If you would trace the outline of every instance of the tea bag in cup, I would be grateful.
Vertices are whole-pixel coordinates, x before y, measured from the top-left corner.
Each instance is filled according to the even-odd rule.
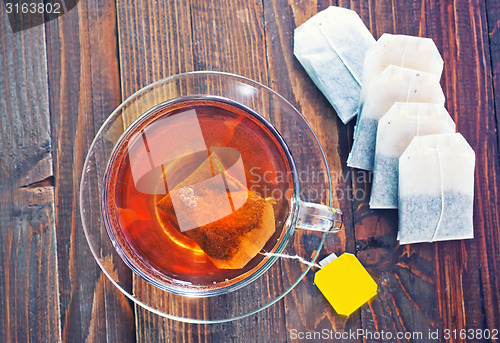
[[[419,136],[444,133],[452,133],[456,131],[455,124],[444,106],[438,104],[420,103],[410,103],[396,102],[386,114],[379,120],[376,141],[373,178],[370,202],[370,208],[398,208],[398,180],[399,158],[410,143],[414,136]]]
[[[352,148],[347,161],[347,165],[351,167],[368,170],[373,170],[375,151],[378,121],[391,107],[396,102],[409,102],[430,103],[444,105],[445,98],[437,77],[431,74],[410,69],[391,65],[378,75],[371,81],[361,113],[358,117],[354,133],[354,140]]]
[[[473,238],[473,203],[475,154],[471,147],[460,133],[416,136],[401,156],[399,162],[399,233],[398,238],[401,244]]]
[[[357,114],[360,96],[363,65],[366,53],[373,44],[375,40],[355,11],[338,7],[330,6],[308,20],[294,31],[294,54],[314,82],[333,106],[343,123],[347,123]]]
[[[231,148],[211,148],[211,154],[199,167],[186,178],[178,184],[164,197],[157,203],[157,207],[183,232],[193,240],[208,256],[217,268],[224,269],[241,269],[253,258],[259,253],[275,231],[275,222],[272,204],[249,190],[246,186],[245,176],[241,158],[238,152]]]
[[[369,84],[373,78],[384,70],[390,65],[394,65],[429,73],[440,79],[443,69],[443,60],[437,48],[432,39],[405,35],[396,35],[384,33],[368,51],[365,58],[363,72],[363,85],[361,93],[360,106],[363,104]]]

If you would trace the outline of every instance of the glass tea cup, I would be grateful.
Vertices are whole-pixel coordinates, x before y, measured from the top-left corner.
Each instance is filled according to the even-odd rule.
[[[101,128],[91,146],[85,163],[80,190],[82,219],[91,250],[104,272],[123,293],[139,304],[163,316],[189,322],[219,322],[242,317],[258,311],[277,301],[292,289],[311,267],[293,259],[277,259],[281,255],[314,262],[328,232],[337,231],[341,224],[341,212],[333,208],[330,176],[323,152],[314,134],[301,115],[283,98],[268,88],[253,81],[234,75],[211,72],[194,72],[175,76],[155,83],[134,94],[115,110]],[[238,222],[250,222],[259,227],[249,241],[255,255],[244,259],[228,257],[226,251],[232,248],[232,232],[221,236],[229,217],[245,212]],[[242,308],[234,303],[243,296],[257,291],[261,299]],[[233,233],[239,234],[242,226],[237,226]],[[206,310],[187,311],[187,307]],[[155,232],[153,221],[160,223]],[[213,247],[222,246],[222,253]],[[263,185],[273,185],[265,191]],[[273,221],[274,231],[268,229]],[[247,214],[255,214],[252,220]]]

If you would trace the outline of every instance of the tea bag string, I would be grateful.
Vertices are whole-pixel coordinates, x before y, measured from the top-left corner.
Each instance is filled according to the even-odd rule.
[[[441,210],[439,219],[432,237],[430,242],[434,241],[442,221],[444,210],[444,206],[445,206],[444,201],[444,197],[443,176],[443,172],[442,168],[443,164],[441,160],[441,156],[439,150],[439,144],[438,142],[436,149],[438,159],[438,163],[440,175],[441,195]]]
[[[406,56],[408,43],[405,43],[404,49],[403,52],[401,59],[401,63],[400,66],[403,67],[404,67],[405,59]]]
[[[295,259],[304,264],[311,266],[316,267],[321,269],[321,266],[319,264],[312,262],[310,262],[306,260],[302,257],[297,255],[290,255],[274,253],[266,252],[260,252],[260,254],[269,257],[273,256],[278,257],[289,259]]]
[[[420,128],[420,108],[417,113],[416,124],[416,136],[420,136],[420,130],[419,132]]]
[[[355,80],[360,86],[362,85],[361,81],[358,79],[354,72],[349,65],[348,61],[344,60],[344,59],[337,48],[335,46],[328,36],[324,31],[321,25],[321,23],[316,23],[316,25],[318,29],[325,39],[329,45],[338,56],[349,72]]]
[[[406,101],[408,104],[410,97],[411,91],[414,78],[413,77],[410,79],[410,83],[409,81],[408,85],[406,99],[405,103]]]

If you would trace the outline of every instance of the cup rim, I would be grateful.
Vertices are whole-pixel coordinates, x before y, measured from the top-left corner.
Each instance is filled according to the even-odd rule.
[[[243,278],[233,283],[229,282],[226,286],[218,284],[213,287],[209,284],[203,285],[188,285],[180,281],[165,275],[139,256],[138,263],[134,261],[125,250],[135,250],[125,238],[118,239],[115,231],[119,230],[119,224],[115,225],[111,222],[108,206],[109,196],[113,194],[108,192],[109,180],[114,171],[111,167],[115,165],[123,147],[135,132],[137,128],[147,122],[151,123],[160,118],[163,114],[158,114],[160,110],[186,101],[205,100],[216,102],[221,102],[240,109],[244,111],[263,124],[278,142],[286,157],[292,177],[293,195],[290,200],[289,210],[280,235],[280,240],[271,253],[276,254],[281,254],[288,244],[295,230],[295,225],[298,214],[298,203],[300,188],[295,161],[285,140],[277,129],[261,114],[245,105],[226,97],[209,95],[188,95],[167,100],[152,107],[143,113],[128,126],[115,144],[108,160],[102,182],[102,191],[101,212],[108,235],[117,253],[132,271],[149,283],[158,288],[173,294],[192,297],[210,297],[232,292],[253,282],[263,275],[278,259],[277,255],[268,256],[267,260],[263,259],[259,264],[250,270],[240,274],[234,278]],[[147,269],[151,269],[154,273],[146,273]],[[149,274],[155,274],[161,277],[156,278]],[[139,255],[131,251],[131,255]],[[128,247],[123,247],[120,241]]]

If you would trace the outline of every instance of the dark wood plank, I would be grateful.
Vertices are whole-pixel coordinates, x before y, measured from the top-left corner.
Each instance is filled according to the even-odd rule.
[[[332,107],[315,86],[293,54],[293,30],[318,12],[337,3],[329,1],[310,1],[302,2],[273,0],[275,1],[264,1],[265,27],[269,68],[269,83],[271,87],[290,101],[304,116],[316,134],[325,152],[330,169],[334,191],[334,206],[341,209],[344,213],[346,221],[342,231],[337,234],[330,234],[326,241],[320,259],[333,252],[340,254],[346,251],[354,252],[354,228],[352,224],[352,214],[351,201],[352,197],[351,182],[353,175],[345,163],[349,149],[349,139],[345,127],[336,115]],[[344,332],[361,328],[359,311],[349,318],[338,316],[313,283],[314,269],[285,299],[287,310],[286,323],[288,331],[293,329],[303,332],[329,330]]]
[[[95,134],[104,120],[120,102],[120,93],[117,50],[116,21],[116,9],[113,1],[82,1],[79,5],[59,19],[46,23],[47,37],[47,52],[49,68],[50,104],[55,165],[56,228],[57,226],[60,294],[60,308],[63,340],[79,342],[88,341],[102,342],[107,340],[124,342],[135,341],[133,310],[131,303],[110,283],[94,260],[89,248],[83,231],[78,207],[79,185],[83,163],[88,148]],[[130,272],[115,268],[121,278],[130,279]]]
[[[487,22],[487,28],[489,36],[489,50],[491,62],[492,81],[493,91],[492,100],[495,106],[495,119],[491,118],[488,127],[491,133],[496,132],[497,140],[496,148],[497,156],[500,149],[500,3],[497,1],[487,0],[485,9]],[[499,273],[500,267],[500,246],[493,244],[489,249],[487,264],[486,273],[481,273],[483,283],[491,282],[487,292],[488,302],[494,304],[500,304],[500,279]],[[489,186],[492,190],[488,196],[496,197],[496,211],[493,203],[491,207],[492,211],[485,222],[488,226],[496,224],[497,229],[500,222],[498,206],[498,197],[500,197],[500,186],[498,182],[496,186]],[[487,322],[488,327],[498,327],[500,322],[500,305],[488,309]],[[498,230],[495,238],[495,227],[493,225],[485,237],[486,242],[493,240],[498,244]],[[496,175],[496,181],[500,180],[500,169],[497,162],[497,170],[492,172]],[[494,142],[490,141],[488,146],[494,146]]]
[[[9,25],[6,13],[2,10],[0,14],[0,117],[0,311],[0,338],[6,342],[21,342],[60,341],[61,327],[59,319],[59,296],[56,240],[56,232],[54,222],[54,195],[48,94],[45,31],[43,26],[13,34]]]
[[[499,178],[498,142],[495,130],[495,114],[493,104],[493,91],[490,78],[491,69],[484,2],[445,2],[419,1],[405,2],[383,1],[339,1],[340,5],[351,7],[361,15],[376,38],[384,32],[417,35],[433,38],[445,60],[445,69],[442,84],[447,100],[447,108],[457,123],[457,127],[477,153],[474,218],[475,240],[401,246],[396,245],[397,215],[396,211],[370,211],[368,205],[370,184],[354,180],[353,188],[365,191],[367,195],[362,201],[353,203],[357,254],[360,260],[378,278],[379,294],[362,312],[362,327],[367,330],[396,332],[401,331],[422,332],[426,334],[428,330],[494,328],[499,321],[498,293],[499,289],[498,276],[499,242],[498,238]]]
[[[494,95],[495,111],[496,117],[497,137],[500,145],[500,93],[500,4],[498,1],[490,0],[486,0],[486,8],[489,39],[490,57],[491,59]]]
[[[262,82],[267,83],[267,72],[265,42],[263,34],[263,16],[261,3],[250,1],[224,1],[213,3],[193,0],[189,2],[179,1],[171,1],[155,3],[144,1],[129,2],[118,1],[118,13],[120,32],[120,52],[123,96],[127,96],[144,85],[161,78],[181,72],[196,70],[217,70],[236,73]],[[256,315],[231,323],[216,325],[201,325],[185,324],[163,319],[137,306],[138,341],[160,341],[170,338],[176,341],[281,341],[285,341],[286,331],[284,324],[283,302]],[[143,294],[151,292],[138,282],[134,291]],[[241,299],[240,306],[253,302],[254,298],[250,296]],[[213,308],[211,312],[221,310]]]
[[[132,3],[125,1],[117,1],[117,6],[120,64],[121,75],[122,98],[125,99],[141,88],[157,80],[180,73],[194,70],[193,60],[191,11],[189,2],[179,1],[168,1],[156,3],[151,3],[147,1],[140,1]]]

